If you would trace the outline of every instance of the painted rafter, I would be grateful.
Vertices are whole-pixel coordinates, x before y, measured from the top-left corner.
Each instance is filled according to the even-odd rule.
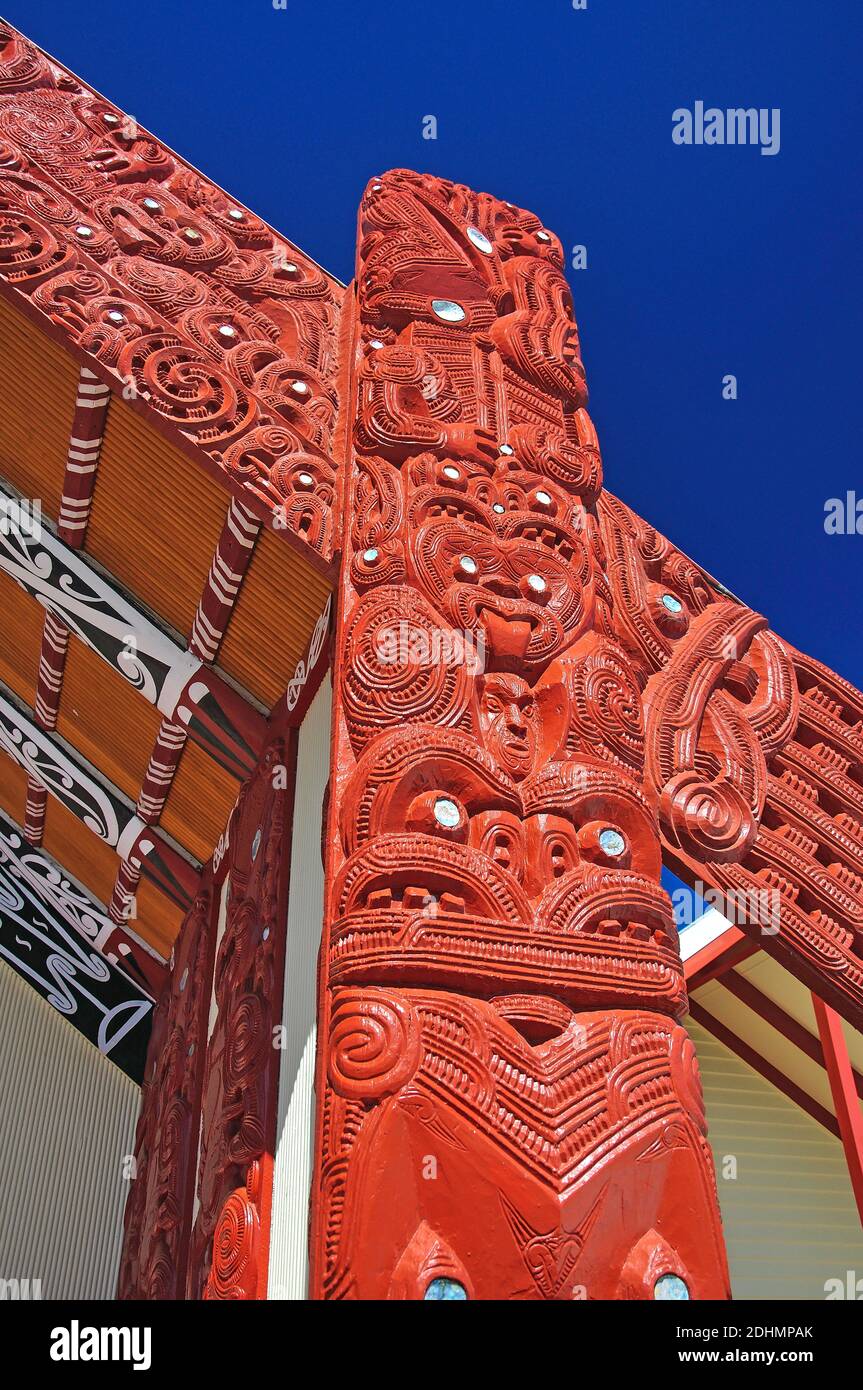
[[[32,527],[27,507],[11,496],[5,507],[5,525],[0,534],[0,568],[41,603],[69,630],[81,639],[166,717],[183,726],[207,753],[236,776],[249,775],[265,736],[265,721],[249,702],[219,675],[188,650],[183,650],[82,557],[49,531],[48,526]],[[59,688],[56,678],[43,691],[54,705]]]
[[[817,1037],[760,990],[749,979],[732,968],[720,977],[720,984],[742,1003],[813,1061],[823,1068],[826,1064],[823,1046]],[[863,1076],[852,1069],[853,1082],[859,1097],[863,1098]]]
[[[73,931],[112,965],[116,966],[139,986],[143,986],[154,1000],[158,999],[167,977],[167,962],[126,923],[118,924],[108,917],[86,889],[77,883],[66,867],[57,861],[42,848],[35,848],[24,842],[24,831],[4,812],[0,811],[0,852],[5,852],[7,860],[15,859],[15,874],[32,886]]]
[[[718,1040],[796,1105],[816,1120],[835,1137],[840,1138],[839,1126],[833,1114],[819,1103],[806,1091],[795,1083],[725,1024],[716,1019],[701,1002],[691,999],[689,1006],[691,1016]]]
[[[158,830],[145,824],[119,790],[102,778],[97,779],[88,765],[57,736],[48,734],[37,725],[31,712],[26,711],[10,692],[0,686],[0,747],[32,777],[42,785],[123,859],[143,869],[169,898],[186,909],[193,898],[198,882],[198,868]]]
[[[67,452],[57,535],[73,549],[82,548],[89,519],[100,450],[108,412],[110,391],[88,367],[81,367],[78,379],[70,440]],[[59,709],[69,632],[65,624],[49,610],[45,616],[39,666],[35,708],[36,720],[48,731],[55,729]],[[41,785],[28,777],[25,830],[28,843],[39,846],[43,838],[47,794]]]
[[[687,989],[691,992],[713,979],[723,975],[735,965],[757,953],[760,948],[741,929],[729,923],[719,935],[691,955],[684,956],[684,967]]]
[[[213,557],[204,589],[193,621],[189,644],[190,651],[203,662],[215,661],[238,597],[240,588],[249,566],[262,526],[260,519],[241,503],[232,498]]]
[[[842,1029],[841,1018],[817,995],[813,993],[812,1000],[837,1117],[839,1131],[845,1153],[851,1184],[860,1217],[863,1223],[863,1118],[858,1101],[859,1079],[852,1066]]]
[[[136,1080],[140,1082],[154,1001],[128,973],[130,961],[142,959],[139,949],[133,957],[131,942],[118,940],[117,928],[98,912],[90,900],[49,860],[28,846],[17,828],[0,815],[0,956],[46,1000]],[[111,944],[125,951],[124,969],[119,969]]]
[[[206,663],[214,662],[231,617],[261,529],[260,520],[237,500],[232,498],[192,626],[188,652],[195,658]],[[167,717],[163,717],[137,801],[136,814],[147,824],[155,825],[162,815],[187,739],[187,727]],[[131,863],[121,862],[109,906],[109,914],[114,920],[123,921],[130,915],[141,872]]]

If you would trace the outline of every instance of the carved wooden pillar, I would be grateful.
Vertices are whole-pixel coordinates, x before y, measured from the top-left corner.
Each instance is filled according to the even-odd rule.
[[[117,1291],[119,1299],[170,1300],[183,1298],[185,1269],[188,1256],[190,1215],[194,1195],[197,1142],[207,1037],[207,1016],[211,993],[215,931],[215,898],[211,874],[205,873],[199,893],[182,926],[175,948],[173,966],[154,1016],[135,1142],[134,1163],[124,1217],[124,1240]]]
[[[360,216],[354,361],[354,425],[346,501],[321,981],[316,1174],[312,1194],[312,1296],[320,1298],[627,1298],[728,1296],[727,1273],[694,1048],[680,1023],[686,994],[669,900],[661,889],[657,806],[643,778],[644,732],[641,690],[626,652],[615,641],[612,597],[596,512],[601,472],[559,242],[530,213],[448,182],[397,170],[367,187]]]

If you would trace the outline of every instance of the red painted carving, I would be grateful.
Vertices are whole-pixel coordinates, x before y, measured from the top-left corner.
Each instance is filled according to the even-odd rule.
[[[252,780],[245,786],[232,816],[225,929],[217,949],[213,992],[215,1015],[209,1040],[203,1093],[197,1189],[199,1206],[192,1234],[187,1289],[187,1298],[248,1299],[265,1298],[280,1052],[277,1043],[282,1004],[289,855],[287,832],[293,788],[293,738],[272,741]]]
[[[863,1025],[863,694],[815,660],[801,654],[768,630],[767,622],[730,595],[619,501],[605,493],[599,503],[620,636],[645,691],[647,780],[658,804],[666,857],[683,877],[726,893],[729,915],[785,966],[859,1028]]]
[[[248,506],[288,534],[320,565],[332,559],[334,470],[331,457],[341,287],[291,244],[160,145],[154,138],[0,21],[0,288],[50,331],[90,359],[90,365],[225,480]]]
[[[728,1284],[694,1050],[679,1022],[686,995],[669,901],[660,888],[659,803],[646,771],[641,673],[619,630],[596,509],[602,474],[558,240],[530,214],[457,185],[400,171],[371,183],[361,209],[355,343],[356,407],[337,651],[335,732],[320,1014],[317,1167],[312,1203],[312,1295],[327,1298],[425,1298],[451,1280],[474,1298],[651,1297],[662,1274],[677,1275],[696,1298],[727,1296]]]
[[[214,929],[212,889],[203,888],[180,929],[167,987],[156,1009],[147,1060],[126,1211],[118,1296],[124,1299],[181,1299],[184,1295],[183,1275],[186,1263],[199,1127],[200,1102],[212,973]]]
[[[119,1296],[127,1298],[255,1299],[265,1297],[280,1052],[276,1028],[281,1019],[289,856],[289,809],[293,795],[294,732],[275,733],[254,775],[243,788],[229,824],[227,857],[203,870],[204,888],[180,931],[168,986],[156,1010],[144,1084],[135,1153],[137,1175],[129,1190]],[[223,932],[218,934],[218,906],[224,874],[229,877]]]

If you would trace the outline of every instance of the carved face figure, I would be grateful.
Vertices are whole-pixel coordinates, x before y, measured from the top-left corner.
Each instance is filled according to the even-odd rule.
[[[518,676],[500,673],[480,678],[479,716],[484,744],[503,768],[514,778],[520,780],[534,769],[540,736],[539,714],[533,692],[525,680]]]
[[[428,522],[411,536],[411,551],[417,582],[430,600],[456,630],[483,636],[488,669],[536,675],[574,640],[586,622],[586,606],[581,567],[573,558],[573,544],[569,534],[549,523],[546,527],[551,543],[540,552],[533,537],[521,536],[514,528],[504,536],[474,521],[449,519]],[[554,540],[559,530],[568,558],[556,552]]]

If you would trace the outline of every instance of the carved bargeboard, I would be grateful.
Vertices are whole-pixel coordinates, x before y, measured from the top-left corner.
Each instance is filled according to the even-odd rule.
[[[646,713],[646,780],[657,801],[666,859],[685,878],[723,893],[726,914],[758,940],[759,945],[857,1027],[863,1027],[863,694],[824,665],[794,649],[768,628],[767,620],[733,597],[620,501],[604,492],[599,505],[619,636],[643,688]]]
[[[0,282],[7,297],[75,352],[89,355],[100,379],[108,381],[215,472],[263,518],[285,532],[317,566],[327,568],[332,560],[334,471],[330,447],[337,409],[336,378],[341,287],[303,253],[185,163],[137,124],[0,19]]]
[[[661,861],[656,799],[645,779],[642,691],[630,656],[618,641],[597,510],[602,476],[559,243],[530,213],[443,181],[398,170],[370,184],[361,209],[355,336],[355,420],[342,580],[319,1035],[317,1168],[312,1198],[312,1296],[330,1298],[648,1298],[687,1288],[691,1298],[727,1297],[727,1275],[694,1048],[677,1020],[685,1010],[685,988],[669,901],[658,885]]]

